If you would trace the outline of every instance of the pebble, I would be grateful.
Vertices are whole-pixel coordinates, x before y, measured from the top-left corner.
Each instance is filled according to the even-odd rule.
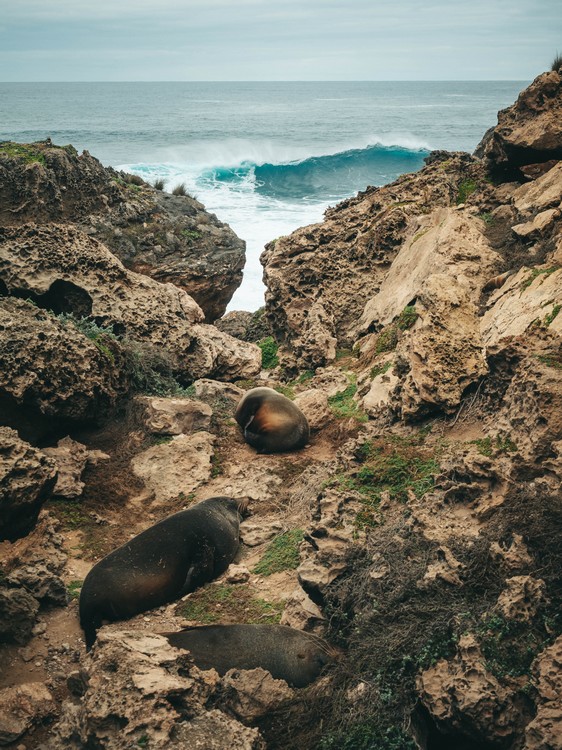
[[[23,648],[21,652],[21,656],[23,660],[23,661],[28,662],[32,660],[33,656],[31,649],[27,648]]]

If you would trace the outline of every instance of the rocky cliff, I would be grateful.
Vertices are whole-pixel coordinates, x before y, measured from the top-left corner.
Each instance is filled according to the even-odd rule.
[[[562,748],[561,667],[562,389],[562,140],[559,129],[560,73],[542,74],[499,119],[475,154],[433,152],[420,172],[363,192],[327,212],[326,220],[269,244],[262,258],[268,288],[265,316],[280,349],[260,373],[255,348],[204,323],[201,309],[181,288],[132,272],[114,256],[110,244],[66,216],[44,223],[25,215],[0,229],[2,421],[0,440],[0,517],[3,533],[0,590],[1,683],[0,740],[37,748],[206,747],[416,750],[553,750]],[[101,628],[97,644],[87,656],[77,621],[76,593],[94,561],[162,517],[215,494],[247,499],[252,514],[241,523],[242,552],[223,577],[177,602]],[[158,634],[196,623],[278,622],[326,637],[340,656],[323,677],[308,688],[294,689],[261,670],[201,671]],[[291,455],[259,456],[244,442],[232,418],[244,390],[258,384],[277,388],[300,404],[311,425],[311,445]],[[236,320],[224,325],[244,338],[255,321]]]

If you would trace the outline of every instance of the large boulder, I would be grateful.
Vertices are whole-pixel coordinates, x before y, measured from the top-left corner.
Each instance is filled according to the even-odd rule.
[[[549,71],[538,76],[529,87],[523,90],[514,104],[498,113],[498,124],[494,129],[488,132],[475,151],[477,155],[485,157],[491,170],[509,177],[517,176],[522,177],[520,167],[562,158],[562,76],[560,71]]]
[[[190,195],[176,196],[156,190],[140,179],[106,168],[85,150],[80,156],[72,146],[58,147],[47,141],[31,144],[4,143],[0,148],[0,225],[19,225],[26,222],[71,222],[81,224],[91,234],[96,234],[127,267],[163,282],[170,282],[188,292],[200,305],[208,321],[222,316],[236,288],[240,285],[245,258],[245,243]]]
[[[0,540],[14,540],[26,534],[34,525],[42,505],[49,497],[56,483],[57,473],[54,461],[28,443],[20,439],[17,432],[7,427],[0,427]]]
[[[335,359],[337,347],[352,346],[356,322],[368,300],[378,293],[391,265],[405,240],[412,235],[412,219],[440,207],[448,207],[458,202],[462,184],[467,181],[485,191],[491,187],[482,181],[484,173],[481,163],[467,154],[436,152],[427,158],[428,165],[418,173],[404,175],[391,184],[378,188],[371,188],[327,211],[322,223],[303,228],[269,243],[261,258],[266,286],[266,319],[276,339],[286,346],[280,353],[283,364],[306,368],[322,366]]]

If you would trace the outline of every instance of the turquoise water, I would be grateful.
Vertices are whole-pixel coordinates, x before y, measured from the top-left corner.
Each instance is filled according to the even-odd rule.
[[[247,242],[247,262],[243,285],[237,292],[229,309],[255,309],[264,302],[259,259],[264,243],[304,225],[321,220],[325,208],[371,184],[380,185],[395,179],[399,174],[419,169],[430,148],[472,151],[488,128],[496,123],[498,110],[512,103],[527,82],[503,81],[499,82],[352,82],[254,83],[0,83],[0,140],[33,141],[49,137],[60,146],[71,142],[78,150],[86,149],[105,164],[137,173],[150,181],[163,177],[168,191],[181,182]]]

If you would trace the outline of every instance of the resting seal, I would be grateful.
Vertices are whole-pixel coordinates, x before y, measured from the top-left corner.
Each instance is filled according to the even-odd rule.
[[[86,648],[90,649],[96,638],[96,632],[104,620],[112,621],[129,618],[139,613],[174,600],[190,592],[224,572],[235,556],[239,546],[239,518],[245,511],[245,503],[226,497],[214,497],[168,517],[152,526],[109,554],[94,566],[86,577],[81,591],[79,605],[81,627],[85,631]]]
[[[260,453],[270,453],[288,451],[304,447],[309,440],[309,426],[306,418],[302,412],[290,399],[270,388],[264,387],[259,387],[250,390],[243,396],[236,409],[235,418],[242,430],[246,441]]]
[[[275,679],[283,679],[290,685],[298,688],[306,686],[317,679],[324,667],[335,660],[339,652],[320,638],[286,626],[258,624],[234,624],[230,625],[215,625],[187,628],[177,632],[164,634],[172,646],[189,651],[196,666],[204,670],[214,668],[221,676],[231,669],[254,669],[260,667],[270,672]]]

